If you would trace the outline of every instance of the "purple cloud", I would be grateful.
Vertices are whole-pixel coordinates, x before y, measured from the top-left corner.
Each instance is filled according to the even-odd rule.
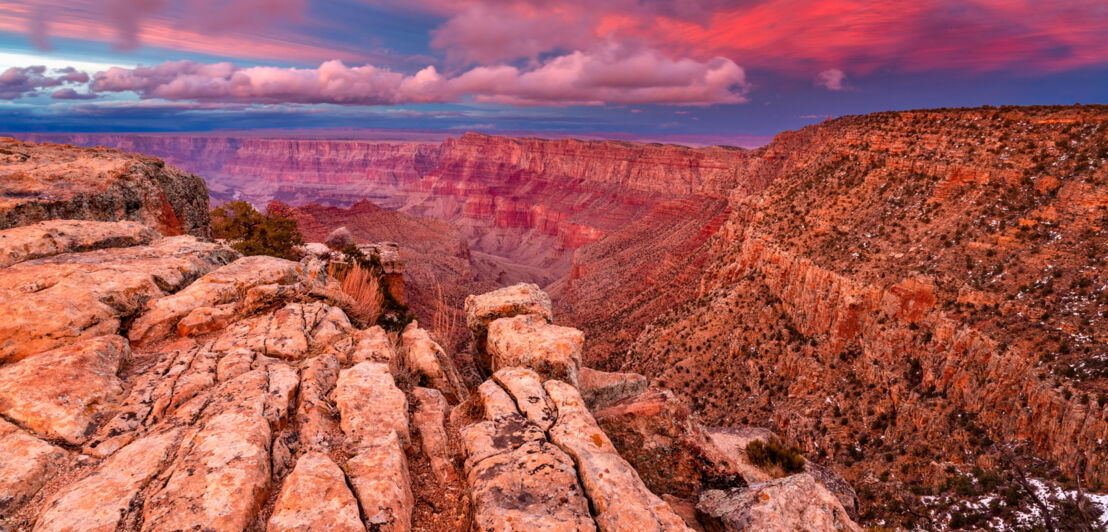
[[[71,88],[65,88],[55,91],[52,95],[52,99],[65,100],[89,100],[98,98],[99,96],[94,93],[80,93]]]
[[[45,66],[38,65],[25,67],[12,67],[0,73],[0,99],[11,100],[34,94],[43,89],[74,83],[86,83],[90,80],[88,74],[69,67],[48,72]]]

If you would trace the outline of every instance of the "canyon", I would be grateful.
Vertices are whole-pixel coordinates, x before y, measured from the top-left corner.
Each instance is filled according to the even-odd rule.
[[[792,454],[789,471],[777,471],[744,450],[745,441],[775,442],[770,432],[749,427],[707,427],[674,392],[649,386],[643,375],[599,372],[582,364],[583,332],[557,323],[548,293],[526,283],[467,296],[463,305],[472,354],[467,371],[408,313],[397,285],[405,272],[394,243],[362,244],[356,253],[347,242],[303,244],[298,261],[264,255],[242,256],[231,243],[213,240],[203,181],[149,157],[105,149],[29,143],[0,137],[0,150],[12,160],[0,169],[4,183],[0,239],[0,450],[0,529],[47,531],[321,531],[566,530],[612,532],[625,531],[762,530],[768,527],[857,531],[854,491],[835,473]],[[438,230],[446,223],[396,215],[364,203],[356,209],[364,219],[402,220],[407,230]]]
[[[464,320],[464,296],[527,280],[548,291],[557,321],[582,331],[581,367],[644,375],[651,386],[668,389],[709,427],[760,427],[773,431],[843,477],[857,490],[861,524],[931,529],[1011,526],[1029,518],[1035,492],[1020,482],[1025,474],[1062,492],[1103,492],[1108,482],[1108,300],[1104,284],[1108,221],[1108,107],[1067,106],[921,110],[845,117],[778,135],[769,145],[753,150],[565,140],[513,139],[470,134],[438,144],[152,135],[25,135],[31,139],[106,145],[152,154],[205,177],[213,200],[245,199],[295,218],[312,241],[343,225],[362,240],[400,241],[416,316],[427,322],[436,285],[444,286],[452,313]],[[481,355],[464,333],[447,347],[473,386],[490,371],[466,371]],[[608,435],[629,462],[637,440]],[[1055,496],[1059,520],[1080,518]],[[596,411],[601,427],[621,425]],[[539,448],[556,441],[532,439]]]
[[[746,149],[721,147],[694,149],[681,146],[610,141],[551,140],[497,137],[468,133],[458,138],[446,138],[441,144],[298,139],[120,134],[27,134],[22,139],[92,146],[101,145],[164,158],[168,163],[204,177],[214,202],[241,198],[261,208],[273,201],[299,206],[312,203],[347,208],[362,200],[402,213],[450,222],[467,237],[479,278],[502,284],[525,280],[547,285],[571,270],[573,251],[658,210],[673,212],[682,199],[721,198],[736,186],[735,163],[745,157]]]

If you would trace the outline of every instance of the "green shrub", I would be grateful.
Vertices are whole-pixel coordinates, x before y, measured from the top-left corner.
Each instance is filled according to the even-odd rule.
[[[788,446],[775,437],[764,443],[760,440],[753,440],[746,447],[746,452],[751,462],[759,467],[766,468],[779,467],[787,473],[796,473],[804,470],[805,460],[800,454],[800,449],[795,446]]]
[[[230,241],[230,246],[244,255],[268,255],[296,261],[299,257],[292,247],[303,244],[303,238],[298,229],[296,220],[273,214],[260,214],[246,201],[233,201],[211,210],[211,219],[214,238]]]

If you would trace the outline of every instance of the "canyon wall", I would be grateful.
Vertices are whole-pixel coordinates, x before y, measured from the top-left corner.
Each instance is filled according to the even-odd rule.
[[[573,251],[653,212],[658,205],[694,195],[722,197],[737,185],[736,162],[744,158],[747,150],[722,147],[694,149],[681,146],[608,141],[517,139],[468,133],[439,144],[232,137],[119,134],[78,134],[20,135],[31,140],[107,146],[163,157],[170,163],[200,174],[207,180],[213,200],[245,199],[260,207],[274,200],[297,206],[312,203],[346,208],[365,198],[379,206],[422,217],[438,218],[452,223],[468,237],[481,278],[504,284],[524,280],[546,285],[570,271]]]
[[[590,353],[585,361],[602,367],[639,371],[688,396],[713,422],[768,425],[843,469],[862,495],[863,520],[886,519],[907,526],[927,513],[928,498],[973,469],[1010,474],[1013,461],[1029,460],[1045,478],[1081,479],[1096,490],[1108,484],[1108,410],[1108,298],[1103,295],[1108,239],[1108,109],[1092,107],[948,110],[880,114],[844,118],[783,135],[745,161],[741,172],[777,174],[763,195],[733,194],[729,218],[706,245],[704,270],[691,301],[654,319],[628,347]],[[668,300],[666,292],[648,297]]]

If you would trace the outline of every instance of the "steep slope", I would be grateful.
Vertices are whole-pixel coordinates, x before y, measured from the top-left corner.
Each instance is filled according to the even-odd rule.
[[[598,363],[642,372],[690,397],[709,419],[724,423],[747,422],[768,426],[846,469],[848,478],[862,485],[864,517],[915,523],[929,512],[921,495],[948,489],[972,468],[1011,470],[1010,453],[1045,459],[1040,474],[1060,478],[1079,476],[1095,490],[1108,483],[1107,342],[1108,299],[1103,296],[1108,195],[1108,108],[1093,107],[919,111],[843,118],[782,135],[754,155],[739,173],[776,168],[777,177],[763,195],[738,197],[727,222],[711,242],[710,258],[694,301],[655,320],[627,351],[611,350]],[[994,489],[977,480],[967,491]]]

